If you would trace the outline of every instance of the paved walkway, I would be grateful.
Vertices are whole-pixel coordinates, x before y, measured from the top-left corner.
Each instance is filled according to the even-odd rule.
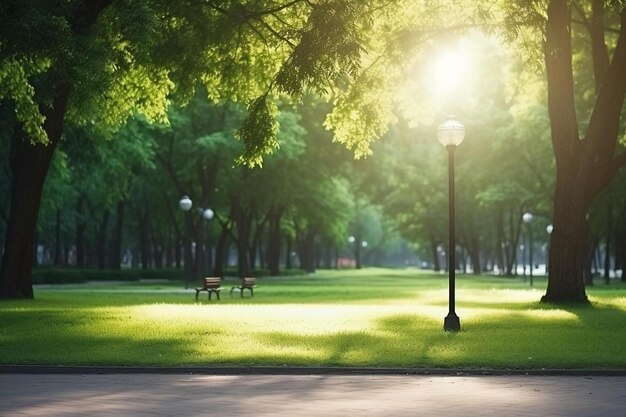
[[[532,417],[563,416],[571,417],[586,416],[626,416],[626,377],[536,376],[414,376],[348,375],[233,375],[228,376],[147,374],[107,375],[53,375],[1,374],[0,379],[0,415],[9,417],[28,416],[109,416],[113,417],[174,416],[334,416],[446,416]]]

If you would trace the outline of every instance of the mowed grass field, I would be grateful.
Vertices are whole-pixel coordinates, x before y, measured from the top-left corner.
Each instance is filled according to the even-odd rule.
[[[226,281],[221,301],[208,301],[205,292],[197,302],[194,289],[183,290],[180,283],[154,284],[96,284],[37,287],[34,301],[0,301],[0,364],[189,366],[210,365],[231,366],[263,365],[482,368],[626,368],[626,287],[623,283],[599,284],[588,290],[592,306],[556,306],[539,303],[546,285],[545,279],[536,279],[533,290],[519,278],[459,276],[457,280],[457,312],[461,319],[462,331],[457,334],[442,331],[443,319],[447,312],[447,276],[413,270],[368,269],[359,271],[320,271],[314,275],[260,279],[254,298],[229,297],[228,290],[236,281]]]

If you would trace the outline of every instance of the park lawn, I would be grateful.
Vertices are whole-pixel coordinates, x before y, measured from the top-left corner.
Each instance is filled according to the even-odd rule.
[[[205,292],[197,302],[194,289],[183,290],[179,283],[144,283],[70,285],[37,287],[35,300],[0,302],[0,364],[195,366],[207,365],[240,366],[254,365],[495,368],[626,368],[626,287],[623,283],[599,284],[588,290],[592,305],[551,306],[537,302],[546,286],[546,279],[536,279],[534,290],[520,279],[460,276],[457,285],[457,312],[461,318],[462,332],[455,334],[442,332],[443,318],[447,313],[447,277],[414,270],[368,269],[359,271],[321,271],[314,275],[260,279],[254,298],[229,297],[227,290],[220,301],[208,301]]]

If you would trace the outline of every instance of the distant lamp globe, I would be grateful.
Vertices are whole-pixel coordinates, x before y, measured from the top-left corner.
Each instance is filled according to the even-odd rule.
[[[180,199],[179,204],[180,209],[184,211],[189,211],[192,207],[193,204],[191,199],[187,196],[185,195]]]
[[[202,214],[204,219],[209,220],[211,220],[214,216],[214,211],[209,208],[207,209],[205,209]]]
[[[533,215],[529,212],[527,212],[523,214],[522,218],[523,222],[528,224],[528,223],[532,222],[533,218]]]

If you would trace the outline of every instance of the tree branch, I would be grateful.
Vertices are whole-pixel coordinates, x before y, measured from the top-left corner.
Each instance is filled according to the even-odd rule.
[[[576,163],[581,146],[580,142],[574,97],[574,87],[570,25],[571,19],[571,13],[567,0],[551,0],[548,6],[548,18],[546,26],[546,37],[544,53],[548,83],[548,107],[550,119],[551,135],[557,166]]]
[[[600,88],[585,137],[585,142],[588,142],[588,148],[596,157],[596,164],[602,169],[606,169],[614,157],[619,134],[620,116],[626,94],[626,49],[626,6],[621,13],[621,29],[613,57]]]

